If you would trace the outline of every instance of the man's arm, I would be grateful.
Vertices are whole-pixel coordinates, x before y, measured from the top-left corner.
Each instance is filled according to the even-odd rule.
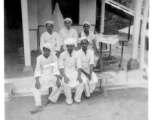
[[[78,77],[77,80],[81,83],[82,83],[81,74],[81,60],[79,54],[78,56],[78,52],[77,54],[76,65],[78,73]]]
[[[76,41],[75,44],[76,49],[77,47],[78,39],[78,35],[76,30],[74,28],[74,36],[73,36]]]
[[[35,70],[34,75],[36,82],[35,81],[35,86],[38,90],[40,88],[40,84],[39,79],[41,76],[41,71],[40,60],[38,56],[37,59],[36,66]]]
[[[40,40],[40,47],[41,53],[43,50],[43,46],[45,43],[44,33],[43,35],[42,33]]]
[[[60,56],[59,61],[59,69],[60,73],[64,78],[64,82],[67,83],[69,82],[69,79],[66,75],[64,71],[64,66],[63,62],[64,54],[63,52]]]

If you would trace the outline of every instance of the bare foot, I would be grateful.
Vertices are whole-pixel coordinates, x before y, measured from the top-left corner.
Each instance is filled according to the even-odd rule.
[[[42,106],[36,106],[36,108],[30,112],[32,113],[30,114],[34,114],[42,111]]]
[[[48,99],[44,104],[44,106],[47,106],[49,103],[53,103]]]

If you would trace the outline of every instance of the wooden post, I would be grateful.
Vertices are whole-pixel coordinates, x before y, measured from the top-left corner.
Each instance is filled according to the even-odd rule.
[[[138,69],[139,67],[139,63],[137,59],[138,51],[138,43],[139,39],[140,27],[141,14],[142,2],[144,0],[136,0],[135,3],[136,7],[135,5],[135,14],[134,18],[133,31],[133,35],[132,50],[131,57],[129,61],[128,62],[127,66],[128,70]]]
[[[149,5],[149,0],[145,0],[144,12],[143,17],[142,26],[141,30],[142,28],[141,33],[141,41],[140,56],[140,69],[143,69],[145,62],[144,63],[145,55],[145,41],[146,33],[145,35],[146,31],[146,27],[148,19],[148,15]]]
[[[29,33],[29,29],[28,14],[28,7],[27,0],[21,0],[22,15],[23,32],[24,47],[24,55],[25,63],[25,67],[23,71],[24,72],[29,73],[27,74],[31,73],[32,75],[33,71],[31,65],[31,59],[30,48]]]
[[[104,33],[104,24],[105,12],[105,0],[102,0],[102,4],[101,13],[101,17],[100,21],[101,19],[101,23],[100,32],[103,33]]]

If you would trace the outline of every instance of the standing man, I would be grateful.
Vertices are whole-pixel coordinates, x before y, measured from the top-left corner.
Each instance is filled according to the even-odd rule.
[[[61,40],[61,45],[63,49],[67,49],[66,48],[64,45],[64,40],[66,40],[68,38],[74,38],[75,40],[75,46],[77,49],[77,38],[78,40],[77,35],[77,31],[75,29],[71,28],[72,22],[71,18],[67,18],[65,19],[64,20],[65,28],[64,28],[59,31],[59,35]]]
[[[40,48],[42,53],[43,51],[43,46],[46,42],[47,43],[51,44],[52,47],[57,56],[58,57],[59,57],[60,51],[60,42],[58,33],[57,33],[53,31],[53,27],[54,21],[47,21],[43,24],[46,26],[46,32],[45,32],[41,35],[40,42]]]
[[[81,102],[81,99],[82,93],[84,89],[84,85],[81,78],[81,61],[77,54],[78,53],[74,50],[75,40],[74,38],[69,38],[65,40],[64,43],[66,45],[67,49],[63,52],[61,54],[59,60],[59,66],[60,72],[63,77],[64,85],[64,90],[66,98],[67,105],[68,104],[72,104],[73,101],[71,92],[71,88],[76,88],[76,91],[74,99],[77,103]]]
[[[34,74],[35,79],[34,90],[33,89],[34,96],[36,107],[33,111],[30,112],[33,114],[42,111],[41,96],[40,88],[48,88],[52,87],[52,91],[48,98],[47,102],[45,104],[46,106],[49,102],[56,103],[62,90],[62,87],[60,79],[59,81],[60,76],[58,68],[57,58],[54,53],[51,52],[53,51],[51,45],[49,43],[45,43],[43,46],[42,51],[43,49],[43,54],[42,54],[37,57],[37,61],[36,68]]]
[[[90,97],[90,94],[93,93],[94,90],[96,86],[96,84],[98,81],[98,79],[96,75],[93,71],[94,63],[94,54],[92,50],[88,49],[89,42],[90,42],[87,37],[83,37],[79,39],[82,47],[78,52],[78,55],[81,59],[82,68],[81,71],[85,76],[87,79],[87,81],[82,78],[83,81],[85,86],[84,90],[85,92],[86,97]]]

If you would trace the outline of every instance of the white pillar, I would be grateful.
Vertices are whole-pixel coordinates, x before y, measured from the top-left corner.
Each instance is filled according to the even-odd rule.
[[[101,24],[100,29],[101,33],[104,33],[104,25],[105,13],[105,0],[102,0],[102,4],[101,13]]]
[[[136,0],[135,3],[135,14],[134,18],[133,31],[133,38],[132,51],[131,58],[128,62],[128,69],[138,69],[139,67],[139,63],[137,59],[138,51],[138,43],[139,39],[140,25],[141,15],[142,1],[144,0]]]
[[[22,20],[23,30],[23,34],[24,48],[24,55],[25,63],[25,67],[23,71],[25,72],[30,71],[32,70],[31,63],[31,59],[30,48],[29,33],[29,28],[28,15],[28,11],[27,0],[21,0],[22,15]]]
[[[144,12],[143,17],[142,23],[141,36],[141,41],[140,56],[140,69],[143,69],[145,63],[144,59],[145,61],[145,41],[146,33],[145,35],[146,31],[146,27],[148,19],[148,15],[149,5],[149,0],[145,0]]]
[[[135,8],[134,25],[133,23],[133,42],[132,55],[132,59],[137,59],[138,49],[139,36],[140,28],[141,13],[142,1],[144,0],[136,0],[135,5],[136,5]]]

